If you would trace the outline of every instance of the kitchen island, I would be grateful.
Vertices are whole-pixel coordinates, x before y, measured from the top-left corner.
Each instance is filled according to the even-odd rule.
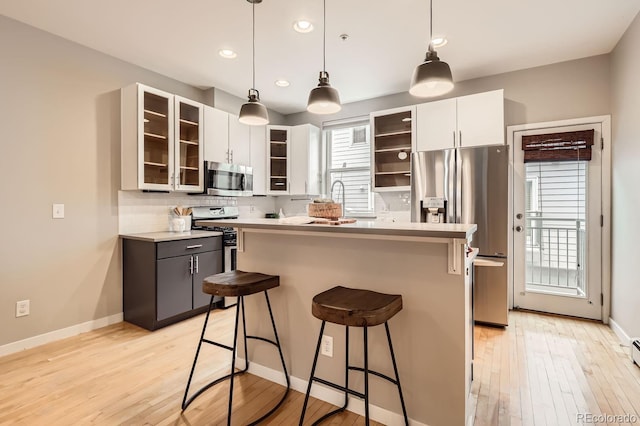
[[[471,377],[472,326],[470,269],[473,256],[466,251],[477,225],[360,222],[335,226],[320,224],[293,225],[281,223],[276,219],[215,220],[216,225],[235,227],[238,231],[238,269],[280,275],[280,288],[270,291],[274,314],[294,389],[305,392],[321,321],[311,315],[311,301],[314,295],[337,285],[402,295],[404,308],[389,323],[409,417],[420,424],[439,425],[464,425],[470,414],[469,396]],[[370,383],[371,418],[386,424],[402,424],[400,403],[395,386],[372,376]],[[333,357],[320,356],[316,375],[338,383],[344,383],[344,327],[328,323],[324,334],[333,337]],[[250,344],[251,373],[284,384],[284,379],[278,371],[278,358],[268,345]],[[370,369],[393,376],[383,327],[372,327],[369,336]],[[248,331],[252,334],[271,336],[264,298],[250,296],[246,301]],[[351,328],[350,365],[362,365],[362,330]],[[312,395],[335,404],[341,404],[342,394],[314,383]],[[364,413],[362,400],[352,397],[348,409],[360,414]],[[350,385],[362,391],[362,373],[351,372]]]

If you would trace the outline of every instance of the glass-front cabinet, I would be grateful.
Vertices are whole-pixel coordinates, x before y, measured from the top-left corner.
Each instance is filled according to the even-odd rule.
[[[288,194],[289,188],[289,151],[290,128],[287,126],[267,126],[268,141],[267,152],[268,157],[267,162],[268,176],[269,180],[267,193],[273,195],[284,194]]]
[[[175,151],[176,177],[175,190],[192,191],[202,188],[203,182],[203,116],[203,108],[201,104],[176,96],[175,101],[175,108],[177,119],[176,124]]]
[[[173,153],[170,147],[172,136],[173,123],[171,118],[173,114],[173,104],[172,95],[144,89],[140,94],[142,99],[142,134],[140,138],[142,142],[139,148],[142,154],[142,163],[140,172],[141,184],[151,189],[157,185],[167,189],[170,184],[170,171],[173,158]]]
[[[121,120],[122,190],[174,191],[199,192],[203,191],[203,145],[202,141],[203,129],[203,105],[196,102],[140,84],[135,84],[121,89]]]
[[[373,135],[372,152],[372,185],[375,191],[397,191],[410,189],[410,158],[415,142],[415,133],[414,107],[408,107],[376,112],[371,114],[371,127]]]

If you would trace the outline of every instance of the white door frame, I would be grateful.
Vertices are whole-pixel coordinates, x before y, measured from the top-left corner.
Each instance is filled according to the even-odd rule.
[[[508,272],[509,283],[508,288],[509,309],[513,309],[514,301],[514,237],[513,206],[514,202],[513,193],[513,161],[515,149],[514,142],[514,134],[519,131],[540,129],[554,127],[600,123],[602,127],[602,195],[601,200],[603,217],[601,258],[602,263],[601,273],[603,301],[602,312],[602,322],[607,324],[610,316],[611,290],[611,115],[598,116],[518,125],[507,126],[507,143],[510,147],[509,184],[509,213],[508,246],[509,253]],[[597,144],[598,140],[593,142]]]

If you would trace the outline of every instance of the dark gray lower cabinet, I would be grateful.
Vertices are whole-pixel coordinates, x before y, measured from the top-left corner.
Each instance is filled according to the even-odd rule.
[[[147,329],[152,330],[174,323],[205,311],[210,301],[210,296],[202,292],[202,281],[207,276],[222,272],[223,268],[222,253],[222,237],[207,237],[165,242],[157,242],[128,239],[123,239],[123,304],[125,321],[135,324]]]

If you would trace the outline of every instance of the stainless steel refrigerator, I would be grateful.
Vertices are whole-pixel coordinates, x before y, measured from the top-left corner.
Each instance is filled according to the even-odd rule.
[[[461,148],[434,151],[418,152],[411,155],[411,195],[412,205],[411,218],[413,222],[439,221],[450,223],[476,223],[478,228],[470,245],[480,249],[478,259],[484,259],[483,266],[475,267],[474,282],[474,319],[478,322],[507,326],[508,309],[507,270],[508,260],[508,145]],[[438,219],[435,207],[441,207]]]

